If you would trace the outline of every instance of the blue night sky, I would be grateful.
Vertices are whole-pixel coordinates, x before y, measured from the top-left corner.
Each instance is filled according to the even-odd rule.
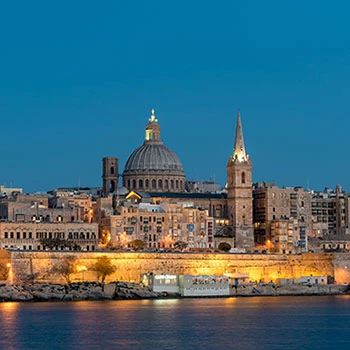
[[[275,181],[281,186],[301,186],[319,190],[340,184],[350,192],[350,170],[348,139],[350,123],[350,49],[349,18],[350,6],[348,2],[308,1],[149,1],[10,1],[1,5],[0,16],[1,45],[0,66],[0,109],[1,127],[0,150],[0,184],[23,187],[26,192],[43,191],[65,186],[99,186],[101,182],[101,160],[103,156],[118,156],[120,161],[120,173],[132,151],[143,143],[145,127],[153,107],[161,126],[163,143],[178,154],[188,179],[203,180],[211,178],[224,185],[226,180],[226,163],[233,146],[237,109],[241,111],[246,148],[253,160],[253,181]]]

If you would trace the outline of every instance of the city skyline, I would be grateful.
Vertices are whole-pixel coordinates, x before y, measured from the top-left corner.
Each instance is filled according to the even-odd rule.
[[[24,3],[19,10],[10,4],[6,4],[1,29],[8,33],[3,42],[4,54],[1,58],[0,113],[4,127],[0,143],[1,161],[0,184],[24,188],[25,192],[46,191],[56,187],[80,186],[101,186],[101,158],[107,155],[120,158],[120,174],[128,157],[144,141],[144,129],[153,107],[160,124],[164,143],[178,155],[188,179],[197,180],[214,180],[223,186],[226,182],[226,164],[233,148],[237,110],[241,111],[246,150],[253,162],[253,181],[277,182],[279,186],[301,186],[319,190],[339,184],[346,190],[350,189],[348,175],[350,164],[346,162],[349,101],[350,51],[346,28],[346,15],[349,5],[344,3],[342,8],[328,8],[325,2],[318,2],[316,8],[310,4],[289,2],[267,6],[255,2],[254,11],[243,4],[224,3],[220,9],[203,2],[200,8],[193,4],[180,4],[176,7],[158,2],[146,5],[141,1],[136,11],[130,5],[107,2],[104,7],[95,8],[92,2],[70,4],[68,12],[66,7],[56,8],[42,2],[38,8]],[[17,22],[11,22],[11,13],[16,13]]]

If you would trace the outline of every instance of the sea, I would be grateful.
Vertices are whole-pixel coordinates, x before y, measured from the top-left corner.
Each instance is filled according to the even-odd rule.
[[[350,349],[350,296],[313,296],[289,297],[265,297],[149,300],[58,302],[24,303],[6,302],[0,303],[0,349],[189,349]]]

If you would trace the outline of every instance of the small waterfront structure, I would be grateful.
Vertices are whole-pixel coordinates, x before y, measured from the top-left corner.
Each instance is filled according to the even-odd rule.
[[[244,285],[248,285],[250,282],[250,278],[249,274],[241,273],[237,272],[235,273],[225,273],[225,277],[226,275],[229,279],[229,284],[233,286]]]
[[[311,276],[302,276],[298,278],[282,278],[277,281],[278,284],[283,285],[326,285],[327,283],[327,277],[325,276],[315,276],[309,275]]]
[[[146,286],[150,287],[151,290],[155,292],[166,293],[180,293],[179,280],[179,276],[177,275],[165,274],[156,275],[152,273],[147,273],[149,274],[142,274],[141,277],[141,282]]]
[[[229,283],[228,277],[224,276],[201,276],[183,275],[179,275],[180,287],[180,292],[182,296],[189,297],[194,297],[217,296],[229,296],[230,292]]]
[[[169,293],[177,293],[185,297],[195,297],[218,296],[230,296],[229,279],[227,276],[205,276],[183,275],[177,275],[163,274],[157,275],[150,273],[141,275],[141,281],[145,286],[149,286],[154,292]]]

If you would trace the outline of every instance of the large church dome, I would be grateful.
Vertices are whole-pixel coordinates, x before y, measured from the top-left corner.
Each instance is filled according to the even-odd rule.
[[[138,148],[131,154],[126,163],[124,172],[131,172],[156,171],[169,172],[175,174],[183,175],[184,174],[182,166],[178,158],[175,153],[168,148],[162,144],[152,143],[147,143],[145,142],[142,146]]]
[[[130,190],[140,190],[152,192],[161,192],[165,191],[174,192],[180,192],[184,191],[184,185],[185,175],[181,163],[176,154],[164,145],[160,138],[160,127],[152,109],[152,114],[146,129],[146,135],[145,140],[142,146],[138,148],[131,154],[126,163],[123,174],[123,185]]]

